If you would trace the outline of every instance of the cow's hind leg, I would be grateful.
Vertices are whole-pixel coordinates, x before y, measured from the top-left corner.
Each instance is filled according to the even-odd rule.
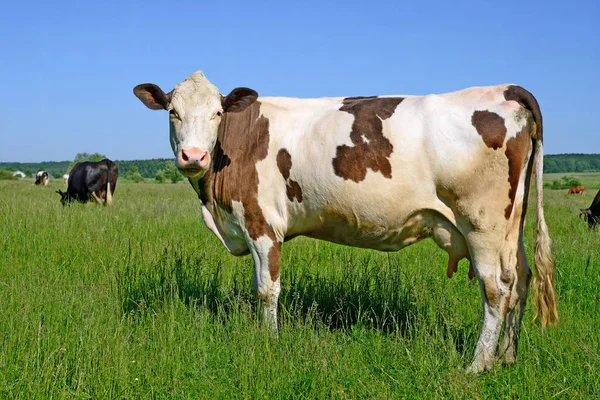
[[[516,251],[511,251],[507,248],[507,243],[497,235],[487,237],[482,234],[472,233],[469,238],[472,261],[481,288],[483,304],[483,319],[482,330],[475,351],[473,360],[469,370],[473,372],[479,372],[485,369],[491,369],[495,362],[496,351],[503,321],[509,304],[513,284],[515,279],[514,274],[508,266],[512,264],[512,258],[516,266]]]
[[[104,204],[103,203],[103,200],[93,191],[92,190],[91,195],[96,203],[100,205]]]
[[[504,357],[507,363],[512,364],[516,361],[516,357],[520,330],[521,322],[526,305],[530,281],[532,275],[526,258],[524,246],[520,242],[517,254],[517,260],[516,279],[513,286],[507,313],[506,314],[503,339],[501,347],[499,349],[499,356]]]
[[[280,257],[281,243],[272,239],[265,234],[256,240],[252,241],[249,247],[254,261],[253,287],[262,301],[264,321],[267,325],[273,334],[277,335],[277,315],[278,299],[280,292]]]

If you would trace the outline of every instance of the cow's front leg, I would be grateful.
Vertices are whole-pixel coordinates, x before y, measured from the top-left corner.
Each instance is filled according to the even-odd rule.
[[[256,292],[261,299],[263,304],[263,311],[264,321],[267,325],[273,334],[277,335],[277,311],[278,299],[280,292],[280,257],[281,243],[273,239],[266,235],[253,240],[249,247],[254,261],[253,287]]]

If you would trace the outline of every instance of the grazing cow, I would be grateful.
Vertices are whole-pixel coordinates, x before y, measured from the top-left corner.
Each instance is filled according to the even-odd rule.
[[[558,323],[554,291],[555,268],[543,211],[542,173],[543,169],[542,116],[534,95],[519,86],[476,87],[441,95],[305,99],[259,96],[253,89],[237,88],[225,96],[198,71],[166,93],[153,83],[135,86],[134,93],[149,109],[169,111],[170,141],[179,171],[187,177],[198,195],[205,224],[233,255],[252,254],[254,265],[253,284],[262,301],[266,323],[277,332],[277,303],[280,290],[280,252],[283,241],[302,235],[357,247],[393,252],[429,236],[449,255],[449,276],[461,258],[469,259],[480,284],[483,304],[483,325],[470,369],[476,372],[493,367],[503,320],[505,324],[503,342],[497,354],[514,363],[522,318],[531,276],[522,239],[531,180],[536,170],[537,226],[535,253],[534,300],[543,325]]]
[[[580,209],[580,217],[583,215],[585,221],[588,223],[590,230],[595,228],[600,222],[600,190],[599,190],[589,208],[585,209]]]
[[[46,186],[48,185],[49,177],[48,173],[45,171],[38,171],[36,175],[35,185],[41,185]]]
[[[98,162],[82,162],[77,164],[71,169],[68,181],[68,187],[66,193],[59,190],[55,192],[61,195],[61,203],[64,205],[76,201],[85,203],[92,198],[98,204],[112,205],[112,196],[115,190],[118,176],[118,167],[114,162],[108,159],[105,159]]]
[[[69,185],[68,184],[69,175],[68,174],[64,174],[63,177],[63,182],[65,185]]]
[[[574,186],[570,188],[568,192],[568,195],[575,194],[579,194],[579,193],[583,196],[586,189],[586,187],[584,186]]]

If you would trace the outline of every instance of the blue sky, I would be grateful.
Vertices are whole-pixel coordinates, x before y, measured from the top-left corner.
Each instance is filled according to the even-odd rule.
[[[545,153],[600,153],[600,130],[596,121],[600,106],[600,1],[369,1],[170,1],[79,1],[67,2],[59,1],[4,1],[0,14],[0,160],[25,162],[71,160],[79,152],[99,152],[118,160],[173,157],[169,144],[167,114],[146,109],[132,93],[134,85],[152,81],[167,91],[196,70],[201,70],[224,94],[238,86],[250,86],[262,95],[302,97],[390,94],[422,94],[447,92],[470,86],[515,83],[527,88],[537,97],[544,115]]]

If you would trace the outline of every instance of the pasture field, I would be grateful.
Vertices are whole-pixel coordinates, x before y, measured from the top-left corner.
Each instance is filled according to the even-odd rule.
[[[464,260],[452,280],[446,277],[447,255],[428,240],[392,254],[339,246],[305,238],[297,238],[283,246],[279,339],[268,336],[259,321],[258,302],[251,289],[252,262],[250,257],[233,258],[202,224],[197,196],[188,185],[118,183],[112,209],[89,204],[62,208],[55,190],[63,187],[56,179],[46,188],[33,186],[31,180],[0,182],[0,398],[157,399],[305,398],[310,399],[478,398],[584,399],[600,398],[600,230],[592,233],[577,216],[578,209],[588,206],[592,196],[567,196],[561,191],[545,191],[546,214],[558,267],[557,288],[561,326],[542,329],[533,321],[531,298],[524,319],[517,364],[476,375],[466,374],[481,327],[481,299],[477,283],[467,279],[468,265]],[[535,201],[531,201],[524,241],[531,262],[534,234]]]
[[[587,188],[585,196],[590,196],[591,198],[588,203],[584,208],[587,208],[600,187],[600,172],[586,172],[584,173],[548,173],[544,174],[544,182],[561,181],[562,176],[571,176],[577,179]],[[565,193],[567,193],[569,189],[565,189]]]

